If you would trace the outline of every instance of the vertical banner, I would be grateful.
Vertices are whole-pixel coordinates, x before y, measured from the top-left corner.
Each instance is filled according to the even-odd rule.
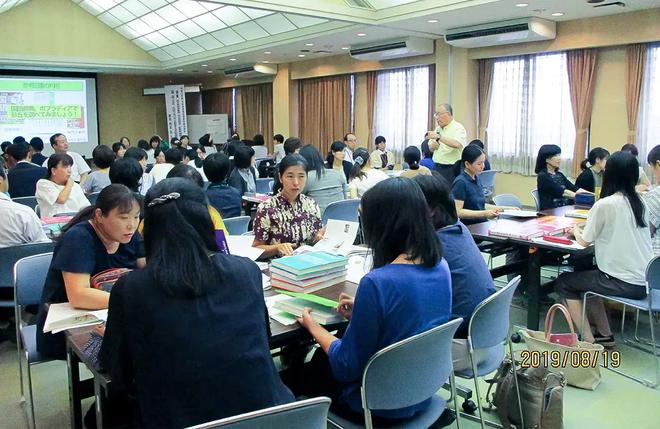
[[[166,110],[167,117],[168,135],[170,142],[173,137],[179,138],[181,135],[188,134],[184,85],[166,85],[164,88],[165,92]]]

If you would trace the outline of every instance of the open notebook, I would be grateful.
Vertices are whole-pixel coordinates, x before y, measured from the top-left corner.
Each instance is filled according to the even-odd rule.
[[[68,303],[61,303],[59,304],[50,304],[45,324],[43,330],[44,333],[52,332],[57,333],[68,329],[99,324],[104,323],[107,319],[108,309],[98,310],[86,310],[76,309]]]

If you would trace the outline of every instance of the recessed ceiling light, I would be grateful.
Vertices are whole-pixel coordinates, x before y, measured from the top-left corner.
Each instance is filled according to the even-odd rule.
[[[268,60],[264,60],[263,62],[262,60],[262,63],[266,63],[266,64],[270,62]]]
[[[232,61],[236,61],[236,58],[231,58],[228,60]]]
[[[264,54],[270,54],[273,52],[269,51],[265,51]]]
[[[563,16],[565,14],[562,12],[554,12],[556,13],[552,13],[551,15],[557,17]]]
[[[438,20],[434,19],[431,19],[426,22],[430,23],[438,23]]]
[[[209,74],[214,72],[211,70],[210,70],[206,72],[209,73]]]
[[[181,69],[177,69],[177,72],[182,72],[185,70]]]
[[[202,64],[201,67],[208,67],[208,64]]]
[[[528,3],[519,3],[514,6],[518,7],[527,7],[528,5]]]
[[[314,46],[314,44],[312,43],[305,43],[305,46]]]
[[[298,54],[297,56],[301,58],[305,57],[307,55],[303,54]]]
[[[358,38],[359,37],[363,37],[366,36],[366,33],[357,33]]]
[[[344,50],[348,50],[351,48],[349,47],[343,47],[340,49]]]

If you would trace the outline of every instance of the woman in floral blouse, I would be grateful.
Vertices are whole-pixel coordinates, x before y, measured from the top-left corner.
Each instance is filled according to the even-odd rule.
[[[279,177],[282,188],[273,198],[259,205],[254,220],[255,246],[264,249],[263,257],[284,256],[292,254],[294,249],[305,243],[312,244],[320,239],[323,234],[319,207],[313,199],[301,193],[305,186],[307,176],[305,160],[299,155],[294,154],[285,156],[279,165]]]

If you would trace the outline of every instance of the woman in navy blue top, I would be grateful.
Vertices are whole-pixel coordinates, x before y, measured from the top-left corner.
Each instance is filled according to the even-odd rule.
[[[537,187],[540,203],[540,210],[555,208],[571,204],[577,193],[584,190],[580,189],[566,178],[559,170],[561,159],[561,148],[556,145],[543,145],[539,150],[536,161],[535,172],[537,175]]]
[[[131,272],[117,281],[111,293],[107,324],[99,357],[102,369],[111,375],[113,389],[124,389],[136,397],[138,421],[129,425],[144,427],[185,427],[293,401],[294,397],[280,380],[269,351],[269,327],[260,271],[256,264],[247,258],[217,253],[214,231],[203,190],[186,178],[170,178],[155,184],[146,195],[144,233],[147,264],[145,268]]]
[[[429,213],[421,190],[412,180],[405,178],[395,178],[380,182],[362,197],[362,218],[366,242],[373,251],[373,269],[361,280],[355,298],[342,294],[337,311],[349,319],[348,328],[341,339],[335,337],[312,319],[307,310],[299,321],[322,346],[303,373],[300,390],[293,392],[329,395],[333,400],[333,410],[350,420],[361,421],[363,415],[360,394],[361,378],[368,360],[378,351],[392,344],[447,322],[451,317],[451,280],[448,266],[442,255],[441,245],[435,236]],[[399,422],[414,415],[428,406],[430,398],[410,407],[392,410],[372,410],[377,425]],[[392,200],[399,202],[392,206]]]
[[[64,334],[43,333],[47,312],[45,304],[69,302],[73,307],[88,309],[103,309],[108,307],[109,292],[89,287],[92,276],[106,270],[116,268],[126,268],[133,269],[145,265],[144,252],[141,238],[136,231],[139,222],[140,208],[136,194],[122,184],[111,184],[101,191],[94,206],[83,209],[63,228],[63,233],[55,246],[51,263],[43,289],[37,323],[37,350],[44,355],[56,359],[65,359],[65,343]]]
[[[489,204],[486,204],[483,187],[478,176],[484,169],[486,156],[478,145],[470,144],[464,148],[460,160],[455,164],[454,169],[455,178],[452,185],[452,191],[458,216],[466,225],[483,222],[489,219],[495,218],[502,209],[516,209],[512,207],[502,207]]]

